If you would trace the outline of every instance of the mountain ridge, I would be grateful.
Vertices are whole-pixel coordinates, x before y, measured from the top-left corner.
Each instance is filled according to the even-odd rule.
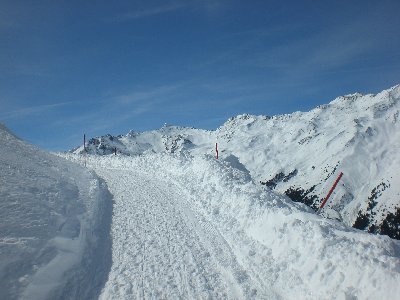
[[[248,170],[254,180],[289,197],[294,201],[304,203],[316,210],[332,185],[339,172],[344,172],[343,177],[327,205],[324,214],[328,217],[337,219],[348,225],[374,233],[386,234],[393,238],[400,239],[400,187],[395,186],[400,179],[396,171],[400,166],[400,161],[396,150],[400,145],[399,123],[400,99],[400,84],[376,94],[367,94],[355,93],[337,97],[327,104],[320,105],[310,111],[272,116],[243,114],[229,119],[214,131],[176,126],[165,125],[159,129],[140,133],[131,131],[126,135],[113,136],[107,135],[90,139],[86,147],[86,152],[90,154],[106,155],[113,154],[115,150],[121,155],[145,155],[150,152],[165,152],[175,154],[186,152],[192,155],[215,154],[215,143],[218,143],[219,156],[223,158],[232,155]],[[81,146],[72,152],[83,153],[85,147]]]

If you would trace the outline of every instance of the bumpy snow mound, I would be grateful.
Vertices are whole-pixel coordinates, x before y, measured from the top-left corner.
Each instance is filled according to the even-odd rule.
[[[104,182],[92,173],[77,165],[55,156],[44,152],[19,140],[4,127],[0,125],[0,295],[0,299],[89,299],[97,297],[111,263],[109,231],[111,219],[111,199]]]
[[[291,299],[328,299],[333,297],[340,299],[392,299],[400,293],[400,243],[387,237],[371,235],[358,230],[346,227],[342,223],[325,219],[314,214],[312,210],[302,204],[297,204],[282,196],[254,182],[245,167],[233,155],[224,160],[216,160],[210,156],[192,156],[185,151],[178,156],[156,154],[137,157],[115,156],[98,157],[90,156],[86,157],[88,166],[97,170],[107,169],[118,174],[118,170],[133,170],[161,182],[169,182],[171,190],[178,189],[186,194],[186,205],[204,217],[204,226],[209,227],[211,223],[228,244],[244,271],[237,275],[244,286],[246,282],[258,282],[258,287],[246,296]],[[81,160],[80,156],[69,155],[70,159]]]
[[[188,150],[193,155],[214,154],[217,141],[221,158],[233,155],[249,170],[253,179],[289,196],[292,200],[305,203],[316,210],[340,171],[344,173],[343,178],[327,206],[326,215],[340,220],[349,225],[372,232],[385,234],[400,240],[400,190],[398,170],[400,166],[398,151],[400,144],[400,85],[375,95],[363,95],[358,93],[339,97],[326,105],[322,105],[308,112],[296,112],[292,114],[269,117],[265,116],[241,115],[230,119],[222,126],[214,131],[169,126],[165,126],[159,130],[140,133],[132,132],[124,136],[113,137],[108,136],[91,139],[87,146],[87,153],[110,154],[116,149],[118,154],[139,155],[155,152],[177,153]],[[75,153],[83,153],[83,147],[75,149]]]

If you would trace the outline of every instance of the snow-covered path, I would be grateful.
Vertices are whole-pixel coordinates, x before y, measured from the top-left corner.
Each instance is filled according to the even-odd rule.
[[[114,198],[112,229],[112,263],[107,282],[102,290],[100,299],[369,299],[390,299],[399,294],[400,264],[399,256],[400,243],[387,237],[371,235],[345,226],[338,222],[321,218],[307,208],[275,193],[254,182],[244,168],[233,157],[217,160],[212,156],[192,157],[184,153],[179,156],[152,153],[141,156],[93,156],[67,155],[66,157],[81,164],[86,160],[88,168],[93,170],[105,180]]]
[[[202,217],[188,207],[185,194],[171,182],[155,177],[156,174],[146,174],[141,171],[112,169],[103,168],[94,168],[98,174],[106,180],[115,202],[112,228],[113,246],[112,267],[108,281],[102,293],[102,299],[154,298],[161,299],[250,298],[254,296],[260,297],[260,288],[248,278],[246,272],[242,270],[229,246],[221,235]]]

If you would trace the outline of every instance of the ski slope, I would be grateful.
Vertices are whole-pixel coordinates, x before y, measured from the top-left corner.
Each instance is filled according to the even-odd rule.
[[[135,157],[119,156],[105,156],[64,154],[67,158],[88,166],[106,181],[115,201],[112,228],[112,265],[107,282],[102,291],[100,299],[202,299],[206,298],[243,299],[385,299],[395,298],[400,292],[400,242],[387,237],[371,235],[345,226],[341,223],[319,217],[308,208],[255,183],[246,169],[235,156],[230,156],[223,160],[217,160],[211,156],[192,157],[188,152],[182,152],[178,155],[150,154]]]

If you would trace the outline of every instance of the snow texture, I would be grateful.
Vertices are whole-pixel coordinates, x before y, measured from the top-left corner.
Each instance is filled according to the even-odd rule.
[[[215,131],[209,131],[171,126],[144,133],[130,132],[125,136],[107,136],[90,139],[85,152],[82,146],[72,153],[48,154],[22,141],[0,125],[0,299],[375,299],[396,299],[400,293],[400,241],[381,235],[374,235],[349,227],[355,222],[366,230],[379,232],[386,221],[391,235],[396,229],[396,209],[399,205],[398,149],[400,140],[398,127],[400,87],[396,86],[377,95],[355,94],[339,98],[310,112],[272,117],[243,115],[231,119]],[[318,205],[340,171],[345,174],[327,209],[320,216],[310,207],[293,201],[282,193],[308,201],[312,208]],[[215,142],[219,146],[220,160],[215,158]]]
[[[225,160],[216,160],[212,155],[192,156],[187,151],[179,154],[153,154],[131,157],[121,155],[97,156],[66,155],[69,159],[86,164],[104,178],[115,198],[115,206],[112,226],[113,246],[113,265],[100,299],[203,299],[207,298],[242,299],[394,299],[400,292],[400,242],[384,236],[376,236],[348,227],[337,221],[324,219],[302,204],[297,204],[253,181],[247,170],[232,155]]]
[[[215,143],[218,143],[220,157],[236,156],[240,164],[248,170],[254,180],[261,182],[296,201],[303,202],[316,210],[319,206],[340,172],[344,173],[343,177],[323,212],[325,216],[340,220],[350,227],[358,224],[358,228],[377,233],[387,234],[393,238],[400,239],[400,179],[398,171],[400,164],[398,152],[400,145],[400,87],[399,85],[375,95],[363,95],[358,93],[339,97],[326,105],[322,105],[308,112],[296,112],[291,114],[270,117],[266,116],[241,115],[230,119],[222,126],[214,131],[172,126],[165,126],[158,130],[139,133],[132,131],[126,135],[114,137],[110,135],[91,139],[87,146],[87,152],[93,154],[111,154],[116,149],[118,153],[129,155],[140,155],[154,152],[159,153],[177,153],[188,150],[192,155],[215,154]],[[74,153],[83,153],[83,146],[74,150]],[[386,221],[387,229],[383,228]]]
[[[0,299],[93,299],[97,298],[109,271],[111,263],[111,243],[109,231],[111,221],[112,205],[111,196],[102,180],[93,173],[77,165],[55,156],[44,152],[19,140],[2,125],[0,125],[0,279]]]

